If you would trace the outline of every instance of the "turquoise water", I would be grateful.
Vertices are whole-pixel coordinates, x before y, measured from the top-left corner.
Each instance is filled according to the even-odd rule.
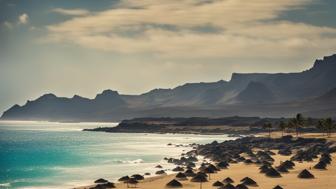
[[[169,143],[177,144],[204,143],[212,142],[214,140],[222,141],[228,139],[225,135],[203,136],[199,135],[165,134],[136,134],[114,133],[86,132],[81,131],[82,128],[91,128],[104,125],[113,125],[115,124],[91,123],[54,123],[32,122],[0,122],[0,188],[70,188],[76,186],[91,184],[95,179],[103,177],[111,180],[115,180],[121,176],[129,174],[150,172],[153,173],[157,170],[153,166],[160,164],[167,168],[173,167],[163,161],[163,157],[177,157],[184,151],[191,150],[187,147],[176,147],[166,145]]]

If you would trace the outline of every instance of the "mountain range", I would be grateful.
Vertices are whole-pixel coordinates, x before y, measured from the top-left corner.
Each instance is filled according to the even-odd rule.
[[[336,117],[336,54],[316,60],[313,66],[309,69],[301,72],[293,73],[233,73],[231,79],[227,81],[222,80],[215,82],[188,83],[171,89],[155,89],[143,94],[137,95],[124,95],[112,90],[106,90],[91,99],[75,95],[71,98],[59,97],[53,94],[45,94],[35,100],[29,101],[22,106],[18,105],[13,106],[2,114],[1,119],[6,120],[38,120],[71,122],[82,121],[117,121],[137,117],[218,117],[239,115],[240,116],[283,117],[287,117],[292,116],[297,113],[302,113],[308,116],[317,117],[322,117],[327,116],[332,117]]]

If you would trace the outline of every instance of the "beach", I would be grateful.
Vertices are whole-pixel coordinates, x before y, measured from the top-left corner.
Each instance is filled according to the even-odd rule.
[[[304,169],[308,169],[318,162],[314,161],[312,162],[297,163],[296,167],[288,173],[282,174],[282,178],[270,178],[260,173],[259,174],[258,166],[254,165],[247,165],[243,163],[235,164],[226,169],[214,174],[211,174],[211,180],[202,184],[202,189],[211,189],[216,188],[211,185],[217,180],[221,181],[227,177],[231,177],[235,182],[235,184],[239,184],[241,179],[247,176],[252,178],[258,183],[258,187],[252,187],[250,188],[271,189],[277,185],[279,185],[284,188],[309,189],[317,188],[320,189],[329,189],[336,188],[336,183],[332,181],[335,179],[336,172],[336,168],[335,163],[329,166],[327,170],[322,171],[314,169],[310,170],[314,175],[316,179],[301,179],[297,178],[297,174]],[[170,181],[175,178],[176,173],[171,175],[159,176],[145,179],[144,181],[139,183],[137,186],[138,189],[163,189],[168,187],[164,186]],[[190,178],[188,181],[181,181],[183,188],[188,189],[198,189],[200,184],[198,183],[190,182]],[[289,158],[286,156],[282,156],[278,155],[274,156],[277,165],[281,161],[287,160]],[[127,188],[126,184],[122,183],[117,183],[115,188]],[[76,189],[83,189],[89,187],[79,187]],[[336,158],[336,154],[334,154],[333,159],[335,162]]]
[[[326,170],[319,170],[312,167],[320,160],[317,158],[312,161],[295,162],[294,169],[290,169],[288,173],[281,173],[281,178],[274,178],[268,177],[264,174],[260,173],[259,169],[260,165],[252,164],[247,164],[243,162],[232,164],[227,169],[223,169],[211,175],[211,179],[201,185],[203,189],[208,189],[217,188],[211,185],[216,181],[221,181],[228,177],[232,178],[234,181],[234,185],[239,184],[241,179],[245,177],[250,177],[259,184],[248,188],[272,189],[279,184],[282,188],[308,189],[316,188],[321,189],[329,189],[336,188],[336,184],[333,180],[336,174],[336,166],[335,162],[336,158],[336,153],[332,154],[331,153],[332,163],[328,165]],[[170,174],[172,175],[158,176],[151,177],[139,182],[136,187],[140,189],[162,189],[167,188],[166,184],[175,178],[176,174]],[[200,183],[190,182],[191,178],[189,176],[187,180],[179,180],[185,189],[196,189],[200,188]],[[276,150],[272,150],[276,155],[271,156],[274,160],[274,165],[278,165],[282,162],[289,160],[291,156],[279,155]],[[305,169],[306,169],[316,177],[312,179],[304,179],[298,178],[298,174]],[[116,183],[116,188],[127,188],[127,185],[123,183]],[[304,136],[318,136],[315,134],[305,134]],[[75,189],[78,189],[90,188],[87,186],[85,187],[79,187]],[[334,141],[335,137],[331,137],[330,140]],[[273,136],[276,137],[280,134],[278,133]],[[318,135],[321,139],[322,136]]]

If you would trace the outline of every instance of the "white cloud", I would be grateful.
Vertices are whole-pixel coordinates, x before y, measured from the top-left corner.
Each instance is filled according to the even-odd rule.
[[[25,13],[21,14],[18,18],[18,23],[21,24],[27,24],[29,19],[29,18],[28,14]]]
[[[242,56],[249,57],[268,57],[291,56],[300,56],[310,52],[315,53],[336,51],[336,29],[286,21],[275,21],[283,11],[302,7],[313,1],[310,0],[284,0],[280,1],[258,0],[218,0],[206,1],[182,0],[150,0],[138,1],[124,0],[115,8],[80,17],[75,17],[59,24],[48,26],[49,34],[46,40],[60,43],[69,42],[89,48],[120,53],[150,53],[165,57],[193,58],[230,57]],[[194,29],[206,26],[218,28],[218,32],[199,32]],[[135,33],[135,35],[125,35],[125,33]]]
[[[83,9],[68,9],[58,8],[54,8],[56,9],[52,9],[51,12],[54,12],[62,15],[75,16],[82,16],[90,14],[90,11]]]

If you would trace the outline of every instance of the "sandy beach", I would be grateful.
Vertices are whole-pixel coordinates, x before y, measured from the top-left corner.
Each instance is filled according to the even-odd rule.
[[[211,185],[216,181],[221,181],[228,177],[232,178],[235,182],[232,184],[236,185],[240,183],[240,180],[247,176],[253,179],[257,182],[258,186],[248,187],[250,188],[271,189],[278,185],[285,189],[311,189],[315,188],[322,189],[331,189],[336,188],[336,182],[332,182],[336,177],[336,166],[335,162],[336,158],[336,154],[331,154],[333,161],[327,168],[327,170],[317,170],[312,167],[320,160],[317,158],[310,162],[305,161],[301,163],[295,161],[295,165],[294,169],[289,170],[289,173],[282,173],[282,178],[271,178],[266,176],[265,174],[259,173],[259,167],[255,164],[246,164],[241,162],[236,164],[230,164],[229,169],[223,169],[211,175],[211,179],[209,181],[202,184],[203,189],[217,188]],[[144,189],[160,189],[167,188],[166,184],[173,179],[174,179],[176,174],[160,176],[147,178],[139,183],[135,188]],[[183,188],[190,189],[199,189],[201,184],[193,182],[192,183],[188,177],[188,180],[180,181],[183,185]],[[280,163],[290,159],[291,156],[285,156],[277,154],[277,151],[273,151],[277,155],[273,155],[275,167],[280,164]],[[315,177],[314,179],[301,179],[297,177],[300,172],[305,169],[309,170]],[[127,188],[126,184],[122,183],[116,183],[116,188]],[[323,136],[315,134],[305,134],[304,137],[312,137]],[[87,186],[85,187],[79,187],[75,189],[78,189],[90,188]],[[273,136],[279,136],[278,132]],[[331,140],[335,139],[333,136]]]

